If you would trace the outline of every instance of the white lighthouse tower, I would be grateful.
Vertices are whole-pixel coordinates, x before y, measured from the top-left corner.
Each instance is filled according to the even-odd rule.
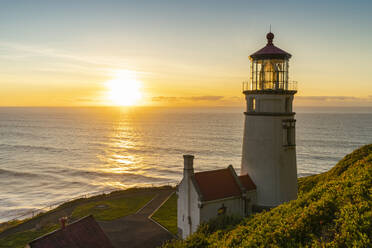
[[[297,198],[297,172],[296,159],[295,126],[296,121],[294,118],[295,114],[292,109],[292,104],[294,95],[297,91],[297,86],[296,82],[289,82],[288,71],[288,63],[291,55],[273,45],[274,33],[267,33],[267,45],[249,57],[251,62],[250,81],[243,83],[243,92],[246,98],[247,106],[245,114],[245,118],[241,173],[250,175],[257,187],[257,206],[260,208],[271,208],[283,203]]]

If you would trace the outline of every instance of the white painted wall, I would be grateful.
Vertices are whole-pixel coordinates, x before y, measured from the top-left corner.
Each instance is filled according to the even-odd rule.
[[[191,234],[196,231],[200,223],[200,210],[198,206],[199,202],[198,195],[196,190],[190,179],[188,186],[187,181],[184,177],[178,187],[177,194],[178,194],[177,207],[177,224],[179,231],[179,236],[185,238]],[[189,205],[188,199],[188,195],[187,190],[190,190],[190,203]],[[190,226],[189,217],[190,216],[191,224]],[[190,205],[190,210],[189,212],[188,209]]]
[[[191,230],[191,234],[195,232],[200,224],[200,214],[199,201],[199,197],[195,188],[193,184],[192,186],[191,189],[191,205],[190,203],[191,209],[191,221],[192,225]]]
[[[242,198],[238,197],[233,198],[217,200],[204,203],[202,208],[200,210],[200,223],[206,222],[213,218],[214,218],[218,216],[218,209],[222,207],[223,203],[226,208],[226,215],[233,215],[244,216],[244,205]]]
[[[248,204],[247,209],[248,210],[246,214],[247,217],[249,215],[252,214],[252,206],[253,204],[257,204],[257,191],[255,190],[253,190],[246,193],[246,204]]]
[[[185,182],[184,177],[178,186],[177,193],[178,198],[177,201],[177,220],[178,234],[181,238],[182,237],[187,234],[188,226],[187,215],[188,217],[187,198],[186,194],[187,190],[187,186]]]
[[[248,94],[250,95],[246,95],[246,100],[247,112],[251,109],[252,105],[251,107],[252,102],[249,98],[255,98],[256,100],[256,108],[255,112],[269,112],[282,113],[287,112],[286,109],[286,98],[289,98],[289,109],[292,113],[292,109],[293,95],[289,94]]]
[[[188,155],[184,155],[184,173],[183,178],[178,187],[177,192],[178,196],[177,205],[177,223],[179,235],[183,238],[185,238],[197,230],[200,222],[200,213],[198,205],[199,205],[199,197],[197,192],[192,182],[192,178],[194,174],[193,163],[194,156]]]
[[[247,105],[247,112],[250,112],[249,97],[255,97],[256,101],[256,113],[277,113],[280,115],[245,115],[242,161],[241,170],[242,174],[248,173],[251,177],[257,187],[257,205],[264,206],[273,207],[293,199],[297,199],[297,177],[296,154],[295,146],[291,147],[283,146],[283,131],[282,120],[294,119],[294,116],[280,116],[287,111],[292,112],[292,103],[293,95],[267,94],[257,94],[255,95],[246,95]],[[286,109],[285,103],[288,96],[290,99],[290,104],[289,109]]]

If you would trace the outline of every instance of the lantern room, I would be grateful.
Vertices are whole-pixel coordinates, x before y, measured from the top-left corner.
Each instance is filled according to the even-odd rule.
[[[292,55],[280,49],[273,44],[274,34],[270,32],[266,35],[267,41],[267,45],[263,48],[249,56],[251,61],[250,82],[245,82],[243,85],[243,91],[259,91],[263,90],[268,91],[296,91],[296,82],[289,83],[288,69],[289,67],[289,60]]]

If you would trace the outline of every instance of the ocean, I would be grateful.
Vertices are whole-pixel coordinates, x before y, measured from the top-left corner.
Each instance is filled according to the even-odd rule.
[[[241,157],[244,117],[242,108],[172,108],[150,107],[120,108],[18,108],[0,108],[0,222],[14,218],[21,213],[73,198],[84,194],[140,186],[175,184],[181,180],[183,169],[183,154],[195,154],[195,171],[223,168],[232,164],[239,174]],[[360,146],[372,143],[372,108],[298,108],[296,116],[297,121],[296,132],[298,177],[325,172],[331,168],[344,156]]]

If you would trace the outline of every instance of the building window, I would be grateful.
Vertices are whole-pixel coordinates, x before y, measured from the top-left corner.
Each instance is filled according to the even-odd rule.
[[[218,209],[218,215],[224,215],[226,212],[226,206],[225,208],[224,204],[222,204],[222,207]]]
[[[252,98],[249,98],[249,106],[248,104],[249,111],[255,111],[256,109],[256,99],[254,97],[250,97]]]
[[[295,126],[296,120],[290,119],[286,120],[283,120],[282,124],[283,126],[283,146],[295,146]]]

